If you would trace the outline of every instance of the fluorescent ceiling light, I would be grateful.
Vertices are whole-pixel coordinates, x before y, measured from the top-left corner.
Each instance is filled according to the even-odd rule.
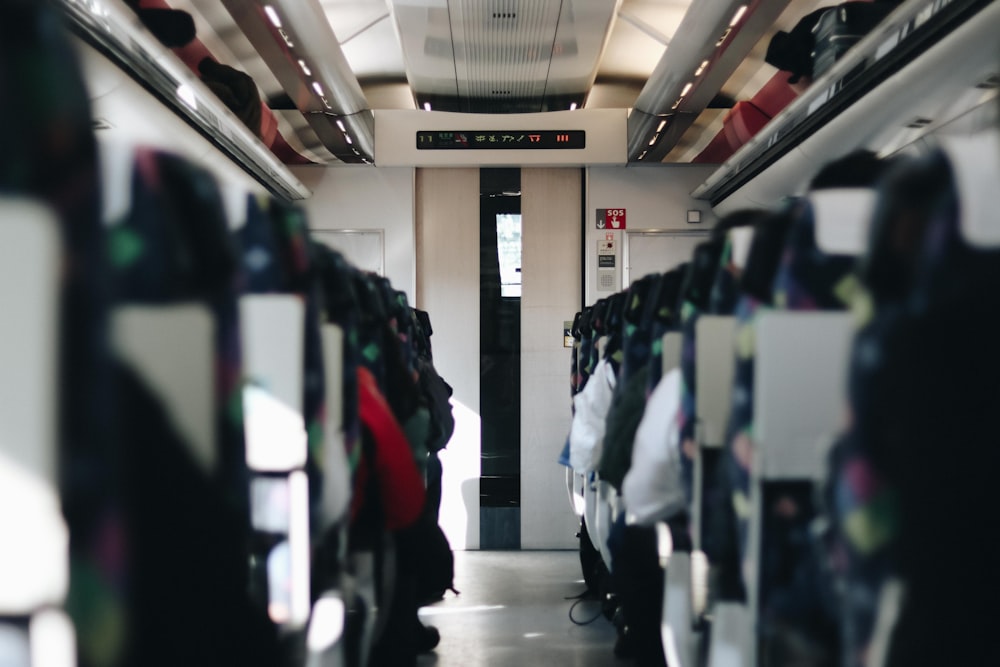
[[[688,82],[682,90],[681,94],[681,98],[687,95],[690,91],[693,86],[693,82]]]
[[[311,71],[307,65],[304,60],[300,59],[298,63],[303,72],[307,77],[312,75]]]
[[[197,103],[196,94],[193,88],[186,84],[180,84],[176,90],[177,97],[192,109],[197,110]]]
[[[734,15],[729,25],[731,27],[735,26],[743,16],[748,9],[747,5],[741,5]]]
[[[656,131],[658,133],[662,132],[667,123],[667,119],[663,119],[659,124]]]
[[[279,16],[276,11],[272,6],[268,5],[264,5],[263,9],[271,22],[275,27],[279,28],[283,27]]]
[[[323,90],[321,86],[318,82],[313,82],[312,87],[317,94],[321,96],[325,96]]]

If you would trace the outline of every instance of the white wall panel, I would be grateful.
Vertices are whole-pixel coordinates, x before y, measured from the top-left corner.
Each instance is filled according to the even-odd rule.
[[[563,347],[563,322],[572,319],[580,307],[580,240],[581,170],[569,168],[557,169],[532,168],[521,171],[522,211],[521,389],[521,546],[526,549],[576,548],[578,522],[567,500],[563,467],[556,462],[569,430],[571,413],[569,392],[570,350]]]
[[[702,183],[716,168],[712,166],[670,164],[621,167],[592,167],[588,169],[588,189],[585,215],[586,223],[586,303],[590,305],[600,298],[621,290],[624,240],[622,231],[607,232],[614,235],[617,243],[617,254],[615,287],[608,291],[597,291],[596,272],[597,241],[605,238],[606,230],[598,230],[596,226],[596,209],[625,208],[627,229],[674,230],[710,230],[716,219],[707,202],[693,199],[689,193]],[[701,222],[697,224],[686,223],[688,210],[701,211]]]
[[[407,168],[391,169],[359,166],[322,167],[320,166],[293,167],[293,173],[313,191],[313,196],[301,203],[306,207],[311,228],[315,230],[350,229],[356,230],[371,229],[384,230],[384,255],[385,273],[395,288],[404,291],[412,305],[416,295],[415,285],[414,170]]]
[[[441,457],[444,474],[440,523],[454,549],[476,549],[480,546],[479,485],[481,445],[480,410],[480,274],[479,169],[419,169],[416,173],[416,250],[417,263],[416,305],[429,313],[433,328],[432,345],[436,370],[454,388],[452,402],[456,424],[455,433]]]

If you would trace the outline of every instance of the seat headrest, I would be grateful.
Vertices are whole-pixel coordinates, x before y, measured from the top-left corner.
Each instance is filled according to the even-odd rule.
[[[960,224],[962,235],[971,245],[994,247],[1000,246],[1000,223],[996,217],[997,192],[1000,187],[1000,132],[992,130],[965,137],[946,137],[941,140],[941,145],[950,162],[959,196]]]
[[[877,199],[877,192],[870,188],[834,188],[811,191],[807,196],[812,206],[815,224],[815,238],[818,248],[827,254],[836,255],[861,255],[867,247],[869,231]]]

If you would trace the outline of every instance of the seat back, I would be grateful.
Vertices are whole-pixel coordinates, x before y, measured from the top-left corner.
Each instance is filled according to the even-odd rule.
[[[596,546],[609,570],[611,569],[612,561],[608,540],[616,515],[617,491],[607,482],[599,479],[596,490],[596,503],[594,533],[596,540]]]
[[[680,367],[681,356],[682,336],[680,332],[669,332],[662,337],[662,374],[666,375],[672,370]]]
[[[323,324],[322,335],[326,393],[325,456],[323,463],[323,497],[322,506],[326,515],[323,520],[329,524],[341,520],[346,512],[350,501],[351,485],[351,475],[346,453],[343,417],[343,401],[344,365],[343,361],[344,341],[343,329],[332,324]]]
[[[216,410],[214,384],[215,335],[213,318],[207,307],[199,303],[162,306],[124,305],[113,309],[110,328],[113,347],[118,357],[129,365],[157,395],[182,439],[190,446],[193,457],[208,474],[214,471],[219,459],[215,427]]]
[[[828,448],[834,436],[842,426],[846,396],[846,373],[854,327],[850,314],[842,312],[807,312],[769,311],[760,314],[756,323],[756,362],[754,380],[755,439],[756,443],[751,474],[750,502],[751,508],[744,572],[750,614],[754,625],[761,595],[759,577],[762,555],[764,514],[762,485],[770,481],[817,480],[823,479]]]
[[[243,348],[244,373],[248,381],[245,410],[247,449],[247,460],[252,470],[265,472],[285,472],[305,466],[307,452],[305,427],[302,415],[303,377],[304,308],[301,299],[290,295],[257,294],[240,297],[240,325]]]
[[[710,644],[708,654],[707,667],[749,667],[751,652],[751,636],[752,628],[748,610],[745,605],[738,603],[726,602],[715,605]]]
[[[34,201],[0,198],[0,300],[5,315],[0,320],[0,464],[0,532],[5,538],[0,554],[0,664],[69,667],[77,662],[73,627],[63,611],[52,608],[61,604],[69,586],[69,534],[62,514],[57,487],[57,439],[58,351],[61,256],[58,224],[51,210]]]
[[[820,445],[828,435],[836,433],[842,424],[846,377],[853,326],[850,314],[842,312],[790,312],[768,311],[758,316],[756,341],[757,349],[754,389],[756,451],[754,461],[754,476],[760,480],[815,479],[823,475],[825,451]]]
[[[308,480],[304,468],[308,455],[307,436],[302,410],[305,311],[303,301],[294,295],[254,294],[241,297],[239,306],[244,370],[247,382],[244,392],[244,415],[247,462],[254,476],[251,482],[251,520],[256,530],[285,537],[267,553],[268,610],[272,621],[292,628],[305,626],[310,615],[310,509]]]
[[[696,366],[697,380],[696,413],[698,421],[698,441],[701,446],[718,447],[723,445],[730,409],[734,359],[734,338],[736,325],[735,318],[728,316],[702,315],[696,324],[697,356]]]
[[[664,581],[664,587],[661,623],[661,640],[668,665],[679,667],[696,667],[697,638],[693,630],[693,612],[691,592],[692,575],[690,554],[685,552],[674,552],[669,560]]]
[[[0,259],[0,301],[5,315],[0,320],[0,425],[0,534],[4,535],[4,546],[0,551],[0,615],[28,615],[41,606],[60,603],[68,585],[67,532],[60,510],[57,488],[57,372],[59,317],[60,240],[55,218],[48,208],[24,199],[4,199],[0,201]]]
[[[701,549],[701,534],[705,471],[702,450],[706,448],[717,449],[723,447],[731,406],[732,383],[735,365],[734,340],[736,329],[736,319],[731,316],[702,315],[696,322],[696,379],[697,389],[695,410],[697,418],[695,433],[699,452],[694,463],[692,509],[693,542],[696,549]]]

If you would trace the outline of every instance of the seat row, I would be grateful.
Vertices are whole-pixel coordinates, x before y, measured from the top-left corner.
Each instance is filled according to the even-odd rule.
[[[440,597],[452,582],[451,552],[436,522],[441,473],[435,456],[452,435],[450,389],[433,369],[430,320],[382,277],[357,271],[340,253],[312,242],[301,208],[219,184],[211,172],[176,155],[142,146],[97,143],[77,62],[48,3],[16,2],[4,8],[0,31],[0,79],[10,131],[0,147],[0,220],[1,252],[0,396],[0,663],[7,665],[406,665],[436,643],[436,631],[418,623],[417,607]]]
[[[969,137],[944,137],[922,156],[882,159],[861,151],[831,163],[816,174],[807,193],[769,211],[740,211],[724,218],[686,265],[641,280],[577,315],[572,363],[573,422],[563,456],[571,499],[582,518],[582,559],[589,586],[612,593],[620,632],[617,649],[644,665],[887,665],[991,663],[997,658],[985,619],[997,617],[994,596],[1000,585],[987,561],[997,554],[984,538],[998,521],[987,494],[1000,454],[992,438],[991,408],[1000,398],[995,372],[1000,352],[987,333],[1000,316],[996,186],[1000,181],[1000,143],[994,130]]]

